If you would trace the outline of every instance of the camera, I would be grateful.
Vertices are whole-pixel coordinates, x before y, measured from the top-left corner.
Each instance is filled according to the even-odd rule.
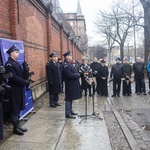
[[[12,89],[11,88],[11,86],[7,85],[6,82],[8,78],[12,77],[12,73],[6,73],[5,68],[2,64],[1,62],[0,65],[0,102],[5,102],[9,101],[3,98],[6,90]]]

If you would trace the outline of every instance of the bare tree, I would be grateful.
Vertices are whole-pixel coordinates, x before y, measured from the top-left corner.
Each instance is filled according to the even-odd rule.
[[[150,57],[150,0],[140,0],[141,3],[143,7],[144,11],[144,31],[145,43],[144,41],[145,49],[145,53],[144,58],[145,64],[148,60],[148,57]]]
[[[139,16],[135,17],[135,16],[133,13],[133,7],[134,7],[138,7],[136,5],[134,6],[130,2],[126,3],[126,1],[122,1],[124,0],[120,1],[114,2],[114,4],[111,8],[109,12],[102,11],[100,10],[99,12],[97,21],[95,23],[97,27],[99,33],[103,34],[106,36],[106,40],[109,41],[108,43],[109,53],[111,53],[113,45],[110,44],[110,40],[111,40],[113,44],[116,42],[119,44],[120,48],[120,56],[123,61],[124,53],[124,45],[127,38],[127,37],[132,35],[133,33],[133,27],[137,25],[137,23],[141,18],[141,16]]]

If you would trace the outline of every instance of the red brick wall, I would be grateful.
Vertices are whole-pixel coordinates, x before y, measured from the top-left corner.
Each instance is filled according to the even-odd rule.
[[[35,4],[32,3],[28,1],[23,0],[19,1],[19,21],[17,25],[18,34],[17,35],[17,39],[25,41],[24,42],[25,50],[25,54],[26,60],[29,64],[31,68],[31,70],[34,70],[35,74],[33,77],[34,80],[38,80],[39,81],[35,83],[37,84],[45,80],[46,74],[45,69],[45,65],[48,60],[47,59],[48,52],[47,51],[47,37],[46,18],[46,13],[44,9],[39,5],[35,3]],[[36,4],[36,8],[35,6]]]
[[[10,0],[0,0],[0,37],[3,38],[11,38],[10,23]]]
[[[63,35],[63,53],[67,52],[69,50],[67,42],[67,38],[68,38],[66,34],[64,32]]]
[[[60,27],[53,21],[52,20],[51,29],[51,51],[53,51],[57,52],[58,57],[61,57],[61,50],[60,35]]]
[[[79,50],[77,53],[77,49],[69,39],[68,35],[63,31],[63,29],[53,17],[49,14],[46,11],[36,0],[0,0],[0,37],[4,38],[20,40],[24,42],[25,54],[25,58],[29,65],[31,69],[31,71],[35,71],[35,75],[33,75],[33,80],[37,80],[38,81],[31,86],[33,86],[46,80],[46,75],[45,66],[49,58],[49,54],[53,51],[55,51],[58,53],[58,57],[62,57],[62,54],[68,51],[69,50],[73,51],[73,54],[77,54],[73,57],[80,57],[80,55]]]

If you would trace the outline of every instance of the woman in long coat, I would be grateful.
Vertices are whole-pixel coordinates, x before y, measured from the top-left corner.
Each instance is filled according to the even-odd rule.
[[[91,69],[89,64],[88,63],[86,59],[81,60],[83,61],[83,62],[80,67],[79,72],[81,76],[81,87],[83,91],[84,89],[85,95],[86,97],[87,95],[87,90],[89,90],[89,96],[92,96],[91,91],[91,85],[87,82],[90,77],[90,76],[92,69]]]

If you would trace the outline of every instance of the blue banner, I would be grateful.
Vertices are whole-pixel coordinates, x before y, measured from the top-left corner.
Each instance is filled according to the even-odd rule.
[[[23,43],[24,42],[15,40],[0,38],[0,50],[2,58],[3,65],[5,65],[6,61],[7,62],[9,55],[6,53],[9,48],[13,45],[17,45],[15,46],[19,49],[19,53],[20,53],[18,61],[22,67],[22,63],[24,62],[24,48]],[[30,89],[26,90],[25,93],[26,96],[25,103],[26,106],[24,111],[23,109],[20,114],[20,119],[21,119],[34,109],[33,104],[33,102],[32,93]]]

